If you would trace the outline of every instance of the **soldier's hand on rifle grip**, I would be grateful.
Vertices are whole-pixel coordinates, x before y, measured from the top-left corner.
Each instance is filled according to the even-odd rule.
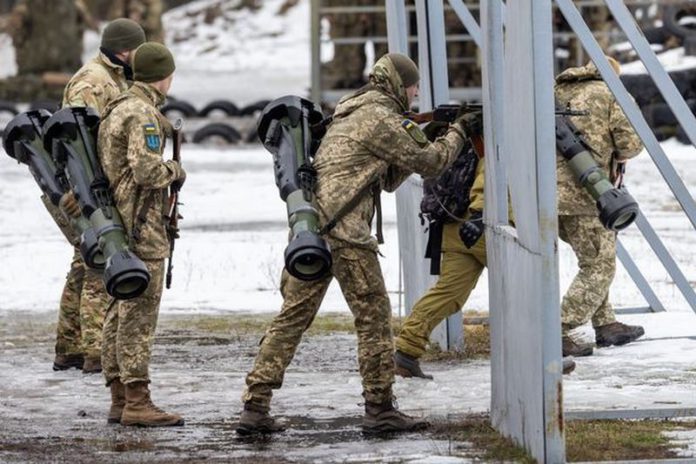
[[[178,176],[172,183],[172,188],[176,191],[182,190],[181,189],[185,182],[187,176],[186,173],[181,166],[177,163],[178,168],[179,172],[178,171]]]
[[[467,248],[471,248],[480,238],[484,232],[484,224],[481,212],[473,212],[470,218],[461,224],[459,231],[459,234],[462,241]]]
[[[458,124],[467,135],[467,136],[471,137],[483,134],[483,130],[482,111],[474,111],[472,112],[464,112],[463,114],[459,114],[455,120],[453,124]]]
[[[59,203],[59,207],[63,213],[69,217],[77,218],[81,215],[81,210],[78,202],[73,192],[69,191],[63,195],[60,199]]]

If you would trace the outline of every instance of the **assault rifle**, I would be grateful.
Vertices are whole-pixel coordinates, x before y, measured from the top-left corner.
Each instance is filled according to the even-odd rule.
[[[168,222],[167,227],[169,242],[170,254],[167,267],[166,278],[166,288],[171,289],[173,265],[173,255],[175,246],[175,242],[178,237],[178,220],[182,218],[179,213],[178,208],[179,204],[179,193],[181,185],[177,180],[169,186],[169,203],[166,218]],[[173,149],[173,160],[181,165],[181,157],[180,153],[182,140],[182,129],[183,123],[182,119],[177,119],[173,125],[172,129]]]

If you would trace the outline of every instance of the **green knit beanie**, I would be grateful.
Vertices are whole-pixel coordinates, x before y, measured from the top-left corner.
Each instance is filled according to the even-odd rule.
[[[175,69],[174,59],[171,53],[164,45],[154,42],[146,42],[137,48],[134,55],[132,64],[134,75],[134,80],[149,83],[160,81],[171,75]]]
[[[419,82],[420,76],[418,68],[414,62],[406,55],[395,53],[390,53],[386,55],[391,61],[400,77],[405,88],[409,87]]]
[[[146,41],[144,30],[138,23],[130,19],[124,18],[119,18],[109,23],[103,31],[101,43],[101,47],[112,52],[116,53],[129,50],[133,50],[137,48]]]

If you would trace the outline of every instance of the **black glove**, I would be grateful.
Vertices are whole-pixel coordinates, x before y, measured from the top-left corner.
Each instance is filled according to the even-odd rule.
[[[433,121],[424,126],[423,130],[428,140],[432,142],[439,137],[445,134],[449,126],[448,122],[437,121]]]
[[[466,134],[470,137],[483,134],[483,130],[482,111],[469,111],[457,116],[454,123],[459,125]]]
[[[462,223],[459,230],[459,234],[462,241],[467,248],[471,248],[480,238],[483,234],[484,230],[484,224],[481,212],[473,212],[470,218],[466,221]]]

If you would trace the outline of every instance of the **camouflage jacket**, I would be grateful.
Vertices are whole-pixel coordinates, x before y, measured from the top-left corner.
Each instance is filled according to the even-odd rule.
[[[314,161],[314,166],[318,174],[316,197],[322,223],[326,223],[348,202],[367,185],[377,183],[382,190],[393,191],[411,174],[415,172],[426,177],[436,176],[452,163],[464,143],[465,135],[459,128],[452,125],[445,135],[430,143],[416,125],[402,116],[407,108],[407,98],[400,79],[390,60],[383,58],[377,62],[370,78],[372,85],[369,90],[363,90],[343,98],[339,103],[334,114],[334,119],[323,140]],[[368,192],[354,209],[343,217],[329,234],[329,241],[332,247],[355,246],[377,250],[377,242],[371,235],[371,224],[374,211],[374,199]]]
[[[108,105],[103,112],[98,138],[98,151],[103,170],[110,183],[116,206],[123,220],[127,235],[131,237],[136,218],[143,210],[149,196],[153,199],[145,214],[145,222],[140,228],[140,239],[136,242],[131,241],[130,248],[142,259],[163,259],[169,256],[169,247],[164,218],[166,187],[182,176],[183,169],[174,161],[164,161],[162,155],[164,147],[164,131],[160,122],[160,114],[157,107],[163,103],[165,97],[157,90],[148,84],[137,82],[131,88]]]
[[[110,101],[115,99],[123,92],[128,89],[128,84],[122,67],[111,62],[101,51],[92,61],[86,64],[71,78],[64,91],[62,107],[77,106],[87,106],[96,109],[100,115]]]
[[[602,169],[609,175],[612,156],[625,160],[636,156],[642,149],[642,142],[636,133],[597,70],[594,64],[590,63],[586,66],[567,69],[556,78],[555,93],[557,99],[564,107],[568,102],[573,110],[589,111],[589,116],[571,116],[571,120],[582,133],[592,149],[592,155]],[[591,196],[576,179],[562,156],[557,156],[558,215],[588,215],[597,216],[598,212],[594,201]]]

